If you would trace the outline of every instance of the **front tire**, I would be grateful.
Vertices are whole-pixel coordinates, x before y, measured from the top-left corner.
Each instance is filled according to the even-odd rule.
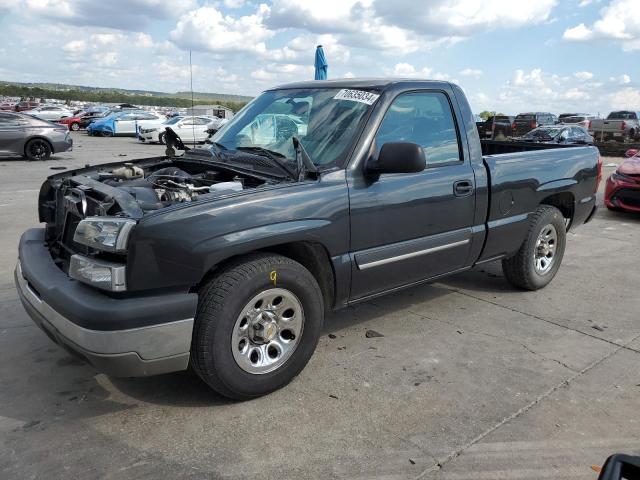
[[[166,144],[165,143],[165,133],[163,132],[158,134],[158,143],[162,145]]]
[[[517,253],[513,256],[502,260],[502,266],[506,279],[513,285],[524,290],[537,290],[547,285],[555,276],[560,266],[563,257],[566,244],[566,233],[564,217],[558,209],[552,206],[542,205],[531,215],[530,225],[524,241]]]
[[[320,335],[324,317],[324,305],[321,291],[313,275],[299,263],[283,256],[268,254],[253,254],[228,265],[202,288],[196,315],[191,350],[191,365],[203,381],[220,394],[233,399],[244,400],[264,395],[285,386],[303,369],[313,354]]]

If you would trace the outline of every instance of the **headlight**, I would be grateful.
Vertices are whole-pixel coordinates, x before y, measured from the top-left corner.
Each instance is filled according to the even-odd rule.
[[[69,273],[70,277],[101,289],[111,291],[117,292],[126,290],[126,269],[125,265],[95,259],[78,255],[72,255],[70,261]]]
[[[100,250],[110,252],[122,252],[126,251],[128,237],[136,222],[130,219],[111,217],[87,217],[79,222],[74,235],[74,241],[81,244]]]

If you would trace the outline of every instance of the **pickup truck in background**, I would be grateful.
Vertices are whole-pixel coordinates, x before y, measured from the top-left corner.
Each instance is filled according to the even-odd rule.
[[[630,111],[616,111],[610,113],[606,119],[593,119],[590,124],[589,129],[589,133],[598,141],[616,140],[623,141],[629,141],[640,140],[640,112]]]
[[[517,137],[522,136],[532,130],[542,126],[558,124],[558,119],[554,114],[547,112],[530,112],[528,113],[522,113],[517,115],[513,123],[512,134]]]
[[[486,121],[478,123],[476,122],[481,140],[488,139],[506,139],[512,136],[515,117],[503,115],[496,115],[488,118]]]
[[[21,236],[15,280],[23,305],[36,324],[55,341],[109,375],[144,376],[193,368],[205,383],[223,395],[240,400],[260,396],[288,384],[307,364],[322,332],[325,310],[341,308],[413,285],[432,281],[486,262],[501,261],[506,279],[517,288],[535,290],[546,286],[558,272],[565,251],[567,231],[592,219],[601,169],[596,147],[481,141],[467,100],[461,88],[445,81],[349,80],[303,82],[274,88],[258,96],[211,138],[211,144],[174,157],[174,134],[167,128],[168,156],[94,166],[53,175],[41,186],[38,211],[43,227],[29,230]]]

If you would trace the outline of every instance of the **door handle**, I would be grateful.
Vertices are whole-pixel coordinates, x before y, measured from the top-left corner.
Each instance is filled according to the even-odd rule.
[[[460,197],[464,197],[468,196],[472,194],[474,190],[474,186],[470,180],[460,180],[455,182],[454,183],[453,188],[455,196]]]

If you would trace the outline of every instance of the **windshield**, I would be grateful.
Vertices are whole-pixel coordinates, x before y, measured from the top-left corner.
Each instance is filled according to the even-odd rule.
[[[361,91],[333,89],[313,89],[268,90],[251,102],[217,133],[211,140],[220,147],[232,150],[245,147],[260,147],[282,155],[288,158],[296,158],[292,137],[298,137],[314,164],[324,166],[332,164],[340,164],[361,126],[367,113],[377,98],[377,94]]]
[[[547,127],[548,128],[541,127],[543,128],[538,128],[533,130],[527,134],[526,133],[526,137],[538,137],[553,138],[560,133],[562,129]]]
[[[182,117],[172,117],[163,122],[164,125],[172,125],[178,123],[181,119],[182,121]]]

